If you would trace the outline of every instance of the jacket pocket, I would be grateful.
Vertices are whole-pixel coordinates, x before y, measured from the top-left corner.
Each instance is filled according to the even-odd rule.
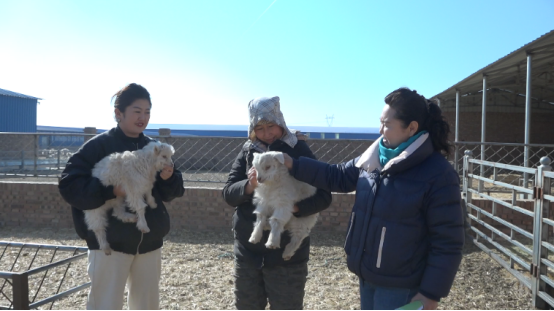
[[[351,235],[354,226],[355,218],[355,212],[351,212],[351,217],[345,240],[344,249],[347,255],[350,255],[351,251],[352,239],[352,233]]]
[[[386,227],[383,227],[381,233],[380,241],[378,251],[376,266],[378,268],[380,268],[381,264],[383,247],[385,239],[386,229]]]

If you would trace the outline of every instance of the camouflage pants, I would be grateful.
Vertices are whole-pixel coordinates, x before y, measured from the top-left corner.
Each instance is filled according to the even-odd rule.
[[[287,310],[299,310],[303,309],[304,288],[306,283],[308,270],[307,263],[296,264],[284,266],[268,267],[258,268],[251,264],[235,259],[235,286],[234,290],[235,296],[235,307],[239,310],[264,310],[269,301],[270,309]]]

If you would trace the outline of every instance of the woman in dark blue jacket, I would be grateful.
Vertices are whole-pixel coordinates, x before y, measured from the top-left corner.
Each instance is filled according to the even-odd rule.
[[[450,145],[447,140],[449,129],[438,106],[410,89],[402,88],[389,94],[385,99],[385,105],[382,113],[380,132],[382,136],[359,157],[345,163],[330,165],[303,157],[294,160],[285,155],[287,165],[295,178],[319,188],[337,192],[357,192],[347,233],[345,247],[348,268],[360,278],[361,309],[395,309],[413,301],[420,301],[425,309],[436,309],[439,299],[448,295],[461,260],[464,241],[464,218],[462,210],[458,175],[445,157],[450,153]]]

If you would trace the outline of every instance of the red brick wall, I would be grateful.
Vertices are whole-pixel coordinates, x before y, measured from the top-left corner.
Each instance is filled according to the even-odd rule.
[[[0,226],[69,227],[73,226],[70,206],[60,197],[56,183],[49,183],[0,182]],[[234,208],[226,204],[221,195],[221,189],[209,188],[187,188],[184,196],[165,204],[171,217],[171,225],[173,229],[185,228],[193,230],[230,230],[232,226],[232,216],[234,212]],[[354,200],[354,195],[348,194],[333,194],[333,202],[331,206],[320,214],[319,220],[314,230],[327,231],[346,231],[350,213]]]
[[[525,117],[525,113],[497,112],[487,112],[486,141],[491,142],[518,143],[524,143]],[[554,114],[550,113],[532,113],[531,120],[530,144],[554,144],[554,135],[552,135],[552,120]],[[459,141],[476,142],[481,142],[481,112],[460,112],[459,137]],[[450,139],[454,142],[455,124],[455,111],[443,112],[450,125],[452,134]]]

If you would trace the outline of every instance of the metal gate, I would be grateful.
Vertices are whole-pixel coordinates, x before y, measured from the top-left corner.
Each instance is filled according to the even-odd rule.
[[[86,261],[88,248],[84,247],[57,245],[37,244],[0,241],[0,310],[9,309],[35,309],[50,304],[49,309],[53,308],[55,302],[63,298],[90,287],[91,284],[86,273],[86,264],[78,261]]]
[[[554,306],[554,243],[553,239],[554,223],[554,198],[551,194],[551,187],[554,180],[550,158],[542,157],[536,168],[526,167],[474,159],[470,150],[466,150],[463,161],[463,198],[465,202],[471,227],[473,242],[518,279],[531,290],[535,307],[543,309]]]

